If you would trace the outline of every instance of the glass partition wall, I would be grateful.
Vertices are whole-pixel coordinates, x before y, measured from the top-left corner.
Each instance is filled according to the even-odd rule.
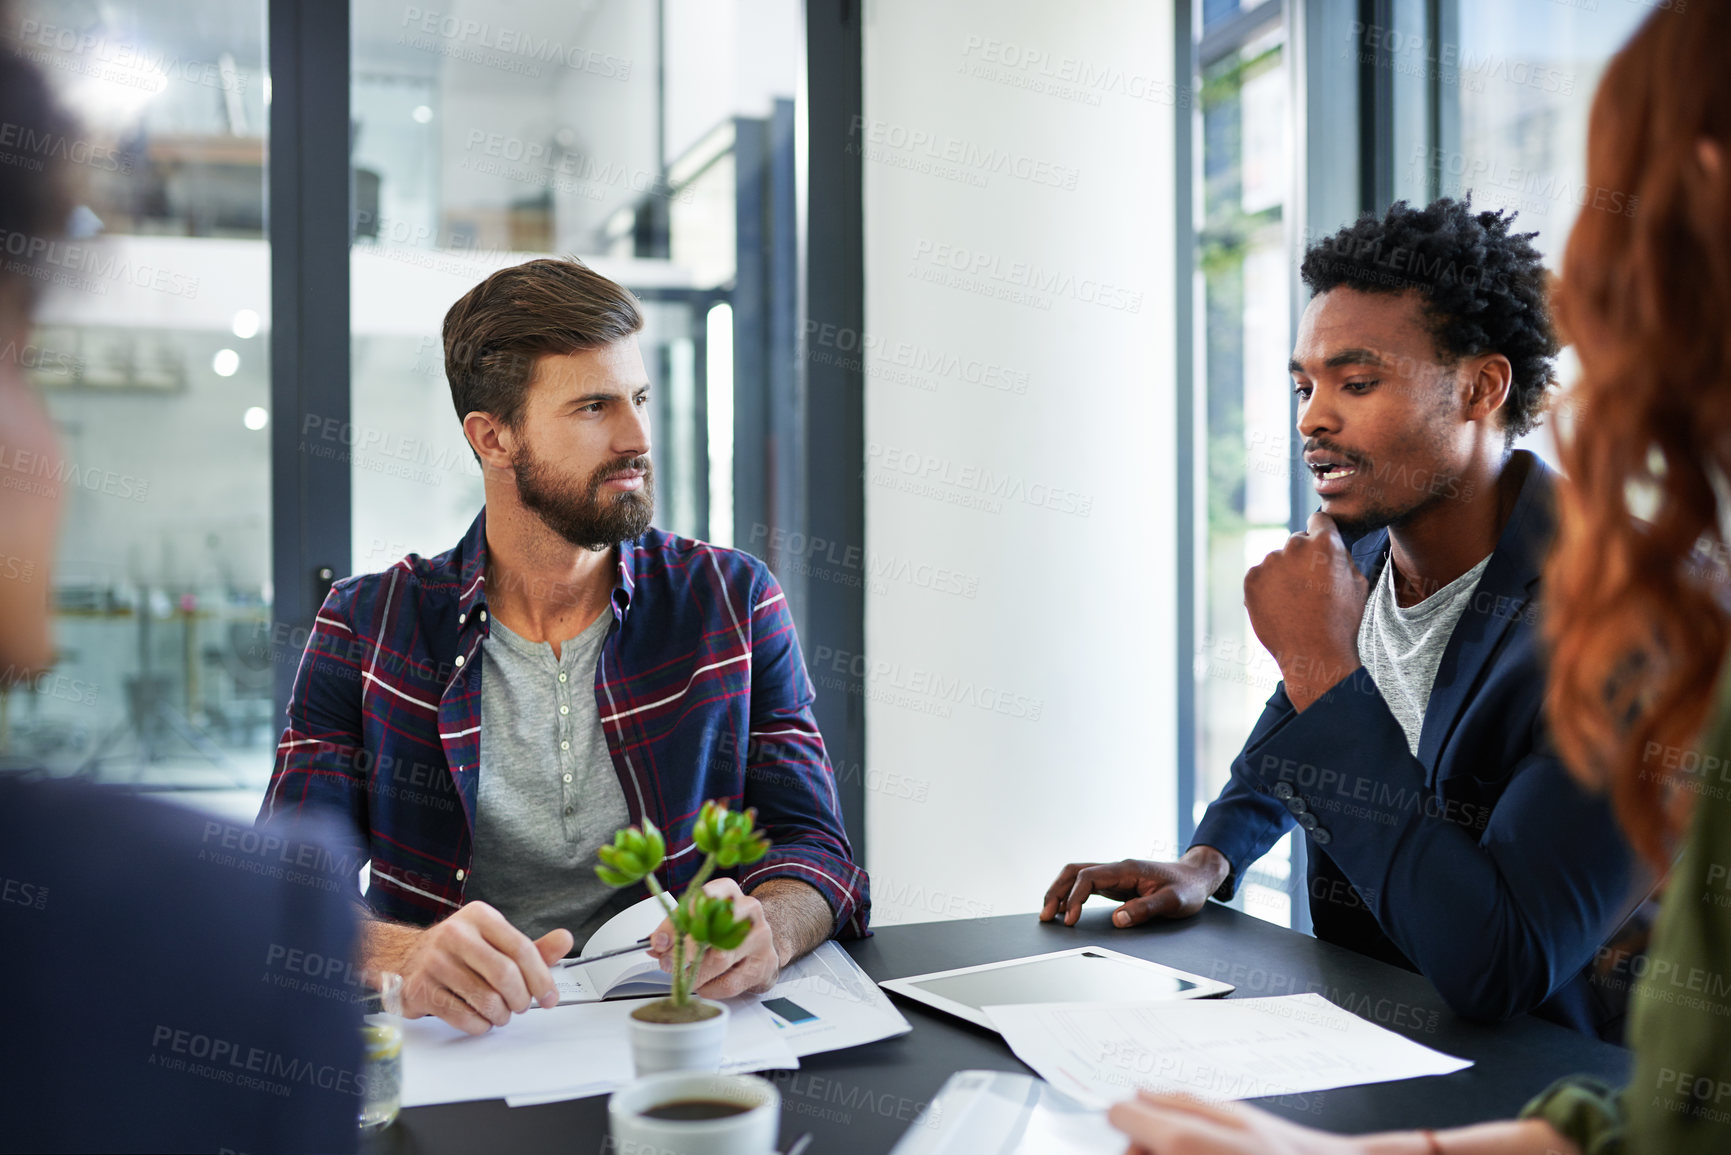
[[[81,187],[69,244],[59,247],[25,363],[55,422],[64,457],[53,478],[29,476],[47,466],[3,453],[9,482],[58,481],[64,494],[64,514],[52,594],[59,652],[56,668],[29,684],[0,690],[0,763],[147,787],[259,792],[277,735],[264,633],[270,615],[269,252],[264,238],[268,84],[264,60],[264,3],[196,0],[174,5],[31,0],[15,9],[12,36],[43,70],[80,125],[68,142],[7,135],[5,163],[36,170],[51,156],[68,159]]]
[[[59,143],[83,178],[69,263],[44,301],[27,359],[67,453],[59,479],[68,494],[54,593],[60,656],[52,674],[0,693],[0,767],[31,767],[153,789],[196,789],[204,802],[250,816],[267,777],[280,727],[281,666],[293,671],[301,609],[273,605],[272,492],[294,484],[294,454],[347,469],[352,513],[346,565],[286,532],[273,543],[322,582],[452,546],[482,505],[480,478],[450,401],[438,331],[448,305],[494,269],[542,255],[576,255],[633,289],[645,307],[643,347],[653,386],[659,525],[681,533],[756,549],[796,515],[800,396],[795,382],[799,220],[794,136],[804,79],[805,25],[801,1],[602,0],[425,6],[358,0],[350,7],[349,139],[287,141],[302,167],[346,158],[349,169],[350,363],[346,412],[291,414],[296,434],[272,451],[272,276],[267,199],[271,107],[266,2],[163,5],[27,0],[12,31],[83,121],[80,140]],[[329,52],[315,35],[303,52]]]
[[[454,545],[482,504],[479,473],[451,406],[438,332],[451,302],[498,268],[546,255],[575,255],[632,289],[645,305],[643,350],[652,383],[658,526],[732,545],[736,494],[745,500],[747,525],[767,520],[755,446],[735,453],[735,427],[714,415],[763,413],[760,398],[775,367],[792,364],[793,230],[778,231],[774,200],[791,211],[793,106],[801,85],[803,24],[798,3],[756,4],[748,26],[738,5],[665,2],[528,0],[501,14],[432,11],[391,0],[357,0],[352,7],[355,230],[351,269],[353,365],[353,565],[359,570],[381,568],[408,552],[433,553]],[[717,476],[717,463],[746,465],[749,477]]]

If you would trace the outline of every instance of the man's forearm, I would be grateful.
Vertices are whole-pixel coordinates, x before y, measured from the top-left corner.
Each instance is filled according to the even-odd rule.
[[[368,914],[361,917],[358,950],[362,970],[402,973],[410,955],[425,929],[406,924],[390,921]]]
[[[767,880],[749,893],[763,904],[765,918],[774,934],[779,966],[784,967],[813,950],[832,935],[835,923],[833,911],[822,894],[808,884],[788,877]]]

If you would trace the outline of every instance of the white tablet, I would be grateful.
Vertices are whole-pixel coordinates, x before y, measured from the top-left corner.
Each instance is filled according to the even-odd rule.
[[[1233,992],[1234,986],[1100,947],[1086,946],[1063,951],[879,982],[880,987],[990,1029],[996,1029],[981,1008],[992,1005],[1083,1002],[1138,1002],[1215,997]]]

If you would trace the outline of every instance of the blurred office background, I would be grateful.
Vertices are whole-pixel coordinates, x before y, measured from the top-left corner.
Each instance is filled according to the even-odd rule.
[[[577,254],[639,293],[647,312],[662,526],[766,557],[795,605],[845,803],[883,923],[1031,910],[1063,861],[1180,851],[1278,677],[1242,611],[1241,574],[1309,514],[1309,482],[1295,466],[1287,356],[1301,297],[1295,254],[1363,209],[1471,190],[1477,205],[1514,208],[1554,259],[1581,204],[1585,114],[1601,68],[1646,8],[1480,0],[1091,0],[1081,8],[1021,0],[355,0],[341,4],[29,0],[15,32],[84,121],[83,138],[63,144],[87,186],[27,357],[63,438],[68,509],[53,589],[60,657],[52,674],[0,695],[0,761],[180,793],[196,804],[250,816],[269,772],[286,683],[320,592],[334,578],[449,548],[480,506],[481,485],[448,398],[438,326],[449,303],[494,269],[544,254]],[[1234,900],[1259,916],[1290,924],[1303,867],[1283,844]],[[54,145],[0,138],[7,165]]]

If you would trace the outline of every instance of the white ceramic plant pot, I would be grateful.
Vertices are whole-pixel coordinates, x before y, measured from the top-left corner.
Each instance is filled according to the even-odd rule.
[[[697,1022],[664,1024],[642,1021],[633,1016],[629,1020],[631,1045],[635,1070],[638,1077],[665,1072],[717,1072],[721,1066],[723,1046],[730,1016],[729,1008],[720,1003],[701,998],[699,1001],[718,1010],[719,1014]]]

